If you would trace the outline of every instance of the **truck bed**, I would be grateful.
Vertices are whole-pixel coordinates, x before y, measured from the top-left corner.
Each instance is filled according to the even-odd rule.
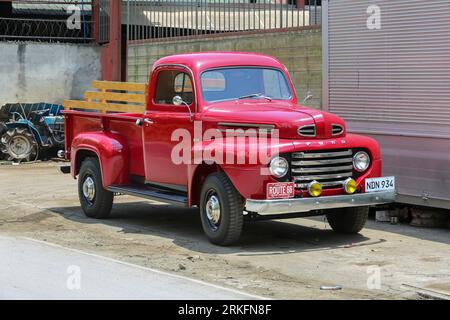
[[[130,169],[129,173],[133,176],[145,176],[144,161],[142,143],[142,128],[136,125],[136,120],[142,118],[146,108],[148,85],[144,83],[93,81],[92,84],[93,90],[85,92],[85,100],[81,101],[73,100],[67,100],[64,102],[65,112],[66,146],[72,146],[73,139],[82,133],[89,133],[106,131],[112,133],[120,135],[126,142],[130,158],[134,160],[129,163]],[[71,150],[66,150],[66,156],[70,161],[71,157]]]

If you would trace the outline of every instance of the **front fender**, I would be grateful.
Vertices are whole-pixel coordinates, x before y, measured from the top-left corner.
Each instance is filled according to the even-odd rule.
[[[214,163],[227,175],[237,190],[244,198],[251,199],[265,199],[265,190],[267,183],[277,182],[268,172],[267,167],[272,157],[281,153],[287,152],[293,149],[293,145],[291,140],[278,140],[277,143],[262,143],[255,140],[237,141],[236,142],[218,139],[214,141],[204,141],[194,144],[192,152],[195,164],[204,163],[209,164]],[[189,181],[193,181],[192,177],[197,168],[197,165],[190,165]],[[190,184],[189,187],[193,194],[192,188],[197,187]]]
[[[381,177],[381,163],[379,146],[376,141],[368,137],[357,135],[349,134],[344,137],[332,139],[297,140],[281,139],[273,145],[269,143],[262,153],[267,157],[257,157],[258,161],[254,163],[254,155],[255,149],[259,155],[258,147],[259,148],[258,142],[247,141],[242,143],[228,143],[224,140],[212,141],[203,141],[194,145],[193,150],[193,154],[197,156],[197,164],[199,155],[202,155],[202,160],[207,163],[214,163],[218,165],[222,171],[226,173],[239,193],[246,199],[265,199],[266,195],[266,188],[268,183],[278,182],[267,171],[269,160],[275,155],[296,152],[341,149],[364,149],[368,151],[372,159],[371,167],[362,175],[358,177],[357,183],[363,187],[365,179],[377,177]],[[341,194],[343,190],[324,190],[323,196]],[[239,162],[237,156],[240,155],[243,162]]]
[[[103,183],[104,188],[118,184],[129,184],[129,151],[126,139],[121,135],[109,132],[87,132],[77,135],[73,140],[71,150],[72,157],[71,158],[72,174],[75,178],[78,174],[79,167],[83,151],[89,151],[95,153],[99,159]]]

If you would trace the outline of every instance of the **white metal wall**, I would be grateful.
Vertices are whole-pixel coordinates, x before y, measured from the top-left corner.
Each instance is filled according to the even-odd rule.
[[[445,135],[450,136],[450,0],[421,1],[417,0],[358,0],[330,0],[328,16],[329,36],[329,85],[330,89],[329,104],[330,111],[338,113],[348,120],[362,122],[370,121],[373,131],[403,133],[424,136]],[[381,30],[369,30],[367,26],[368,15],[367,10],[370,5],[378,5],[381,11]],[[365,127],[360,122],[361,130]]]
[[[450,201],[444,206],[442,200],[450,200],[450,0],[421,1],[417,0],[324,0],[324,62],[325,108],[343,117],[348,123],[350,131],[372,135],[380,142],[384,161],[384,173],[398,176],[400,195],[405,198],[416,197],[414,203],[434,205],[432,199],[441,206],[450,207]],[[367,9],[375,4],[380,10],[381,28],[370,30],[367,25],[370,14]]]

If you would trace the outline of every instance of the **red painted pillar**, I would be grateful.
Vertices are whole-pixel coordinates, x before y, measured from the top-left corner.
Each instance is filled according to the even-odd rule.
[[[121,81],[121,14],[122,0],[110,0],[110,22],[109,43],[103,45],[101,51],[102,76],[102,80],[111,81]]]
[[[94,38],[94,40],[97,44],[99,41],[99,0],[92,0],[92,19],[91,17],[92,23],[92,38]]]

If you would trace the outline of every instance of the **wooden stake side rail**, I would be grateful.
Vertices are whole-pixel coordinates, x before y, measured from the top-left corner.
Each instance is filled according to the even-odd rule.
[[[66,110],[76,109],[80,109],[92,111],[98,111],[102,113],[114,112],[131,113],[144,113],[146,108],[146,99],[148,92],[148,85],[144,83],[118,82],[101,81],[92,81],[92,87],[98,91],[87,91],[84,95],[85,101],[73,100],[67,100],[63,103]]]

